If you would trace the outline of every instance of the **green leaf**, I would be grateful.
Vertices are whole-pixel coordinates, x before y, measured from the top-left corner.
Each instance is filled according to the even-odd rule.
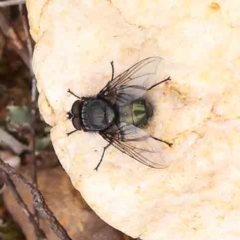
[[[50,133],[51,127],[49,126],[47,126],[44,128],[44,132],[49,133]]]
[[[25,106],[8,106],[7,109],[9,110],[8,115],[9,120],[16,124],[21,125],[31,124],[31,113],[30,108],[29,108]]]
[[[51,143],[51,141],[50,136],[46,136],[48,137],[41,138],[37,138],[36,141],[36,150],[39,151],[44,149],[50,145]]]

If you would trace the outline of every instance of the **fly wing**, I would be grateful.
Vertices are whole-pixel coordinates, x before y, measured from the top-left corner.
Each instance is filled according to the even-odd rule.
[[[169,165],[166,156],[163,155],[163,151],[167,146],[167,144],[156,140],[149,135],[143,130],[132,125],[124,125],[119,127],[118,131],[113,133],[101,133],[102,137],[111,144],[122,152],[128,155],[143,164],[153,168],[165,168]]]
[[[98,96],[106,99],[119,105],[124,105],[130,103],[139,98],[143,96],[148,90],[151,86],[164,79],[158,79],[157,74],[156,75],[159,64],[163,59],[159,57],[151,57],[140,61],[121,74],[116,77],[107,83],[107,85],[99,92]]]

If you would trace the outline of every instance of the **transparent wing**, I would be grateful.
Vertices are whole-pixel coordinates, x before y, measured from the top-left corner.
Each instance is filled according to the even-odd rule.
[[[128,155],[143,164],[153,168],[165,168],[168,166],[168,162],[167,158],[163,154],[163,149],[169,146],[163,143],[156,140],[150,136],[143,130],[132,125],[125,125],[120,127],[119,127],[118,131],[113,133],[100,133],[104,139],[110,143],[122,152]]]
[[[139,98],[145,94],[151,86],[155,85],[158,82],[162,81],[164,79],[158,79],[157,74],[157,69],[159,64],[163,59],[159,57],[151,57],[140,61],[121,74],[116,77],[112,80],[108,82],[106,86],[102,89],[98,95],[99,96],[106,99],[119,105],[124,105],[133,101]]]

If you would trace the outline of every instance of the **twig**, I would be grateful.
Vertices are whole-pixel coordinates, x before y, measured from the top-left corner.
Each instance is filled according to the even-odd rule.
[[[0,1],[0,7],[8,7],[14,5],[23,4],[27,1],[23,0],[9,0],[5,1]]]
[[[27,19],[24,13],[24,10],[23,5],[20,5],[18,6],[21,17],[21,19],[23,26],[24,31],[26,38],[27,46],[30,60],[32,60],[32,56],[33,50],[32,44],[29,32],[29,28]]]
[[[15,48],[16,52],[27,66],[30,70],[31,68],[31,64],[29,61],[29,57],[25,50],[24,46],[21,40],[18,36],[14,29],[9,23],[6,19],[0,9],[0,28],[5,36],[9,39]]]
[[[38,225],[38,224],[35,220],[33,214],[29,211],[28,207],[25,203],[17,190],[15,185],[7,174],[5,174],[6,180],[6,182],[8,186],[11,190],[16,200],[22,209],[22,210],[26,215],[28,217],[29,221],[33,226],[36,234],[39,239],[46,239],[46,235],[45,234],[42,230]]]
[[[37,168],[35,152],[36,152],[36,136],[35,138],[36,132],[35,130],[36,126],[36,120],[37,98],[36,80],[34,76],[32,76],[32,80],[31,95],[31,113],[32,117],[31,128],[32,139],[31,150],[32,168],[32,180],[34,183],[37,188]]]
[[[0,169],[1,169],[10,176],[15,178],[17,180],[23,184],[30,190],[33,197],[33,203],[35,207],[44,218],[47,219],[51,227],[51,228],[60,239],[65,240],[71,240],[71,239],[66,231],[63,227],[58,221],[52,212],[48,207],[41,193],[38,189],[34,187],[34,185],[26,180],[23,176],[18,173],[1,159],[0,160]]]
[[[32,164],[33,162],[32,169],[32,180],[36,187],[37,187],[37,171],[35,155],[36,146],[35,139],[35,134],[36,136],[35,129],[36,112],[37,106],[36,107],[37,98],[37,94],[36,81],[31,62],[32,61],[32,57],[33,49],[30,37],[29,30],[26,17],[25,18],[24,10],[22,5],[20,5],[19,8],[21,19],[26,38],[28,53],[29,56],[30,70],[32,80],[31,95],[31,112],[32,116],[31,129],[31,135],[32,141],[31,146]]]
[[[23,151],[28,150],[29,150],[28,146],[25,145],[21,143],[17,140],[11,135],[6,131],[4,129],[0,128],[0,144],[3,144],[7,146],[13,150],[17,155],[20,155]]]
[[[27,19],[24,13],[24,8],[21,4],[17,7],[19,8],[20,16],[25,34],[29,58],[29,67],[31,75],[32,80],[31,93],[31,113],[32,117],[31,128],[31,150],[32,170],[32,181],[36,188],[37,188],[37,169],[35,152],[36,150],[36,143],[35,138],[36,140],[35,134],[36,136],[35,127],[36,117],[37,103],[36,105],[37,99],[37,94],[36,81],[34,73],[32,67],[32,59],[33,49],[31,39],[30,40],[29,28],[28,24]],[[34,214],[36,217],[36,221],[38,222],[39,221],[38,217],[38,213],[34,210]]]
[[[36,80],[34,76],[32,78],[31,98],[31,113],[32,117],[31,128],[31,153],[32,171],[32,177],[31,175],[32,182],[36,188],[38,187],[37,176],[37,169],[36,152],[36,136],[35,138],[36,132],[35,130],[36,126],[36,103],[37,99]],[[39,222],[39,218],[38,213],[34,208],[34,214],[36,218],[36,221]]]

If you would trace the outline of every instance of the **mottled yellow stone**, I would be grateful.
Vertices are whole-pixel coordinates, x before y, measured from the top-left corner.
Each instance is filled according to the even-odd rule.
[[[221,0],[213,2],[208,0],[130,0],[50,0],[46,1],[28,0],[32,35],[37,42],[34,54],[34,68],[40,92],[39,106],[46,121],[53,126],[51,134],[54,147],[63,166],[75,187],[99,216],[111,225],[129,235],[146,240],[172,239],[177,240],[228,240],[239,239],[240,233],[240,112],[239,104],[240,100],[240,27],[240,0]],[[110,61],[114,60],[116,74],[120,73],[136,62],[148,56],[159,56],[164,59],[159,70],[159,78],[171,75],[172,81],[168,85],[160,86],[149,95],[155,105],[155,115],[149,126],[149,131],[156,136],[174,142],[171,149],[163,148],[163,155],[169,159],[170,167],[160,170],[150,169],[111,147],[106,153],[103,163],[98,172],[93,170],[100,158],[106,142],[100,136],[79,132],[67,137],[66,133],[74,129],[66,117],[66,112],[70,109],[75,98],[67,93],[68,87],[80,96],[94,95],[103,88],[111,76]]]

